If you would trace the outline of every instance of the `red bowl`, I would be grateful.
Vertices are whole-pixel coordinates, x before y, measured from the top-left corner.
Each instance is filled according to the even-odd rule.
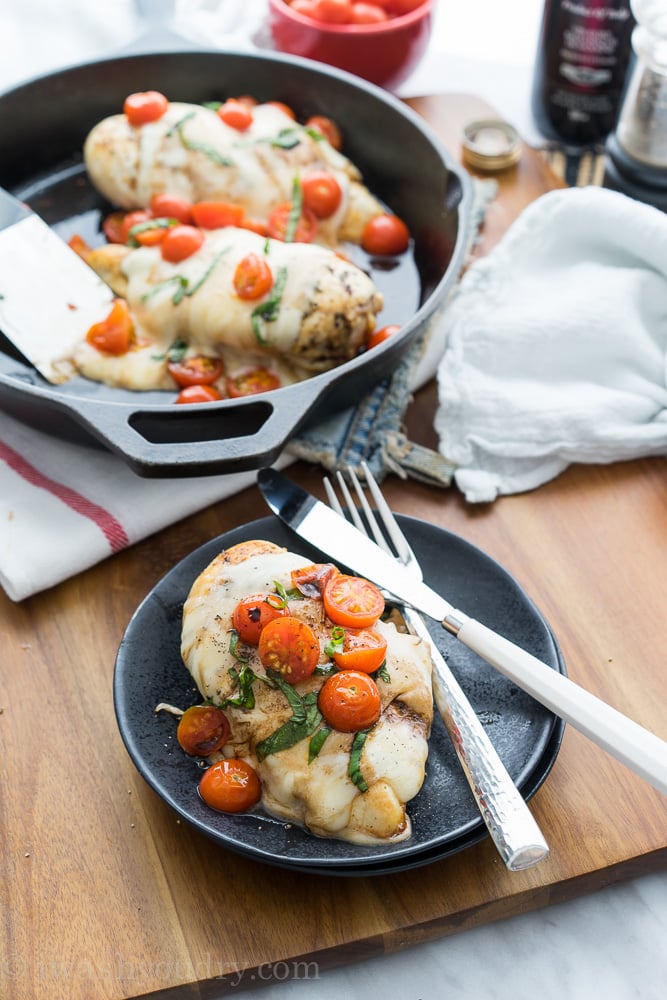
[[[275,47],[285,53],[318,61],[354,74],[370,82],[390,90],[396,89],[414,70],[425,53],[431,34],[434,0],[426,0],[411,12],[378,24],[332,24],[316,21],[295,12],[285,0],[269,0],[269,24]]]

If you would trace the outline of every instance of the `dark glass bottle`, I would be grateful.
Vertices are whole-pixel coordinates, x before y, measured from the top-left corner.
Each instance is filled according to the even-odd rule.
[[[631,51],[631,35],[635,24],[628,0],[546,0],[538,43],[532,89],[532,111],[537,127],[544,136],[576,146],[592,145],[603,141],[615,126],[623,93]]]

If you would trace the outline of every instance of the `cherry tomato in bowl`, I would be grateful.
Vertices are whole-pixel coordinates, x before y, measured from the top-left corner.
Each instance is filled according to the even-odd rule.
[[[236,813],[245,812],[258,803],[261,797],[261,784],[258,774],[250,764],[241,758],[231,758],[216,762],[206,769],[199,783],[199,792],[204,802],[212,808],[223,812]]]

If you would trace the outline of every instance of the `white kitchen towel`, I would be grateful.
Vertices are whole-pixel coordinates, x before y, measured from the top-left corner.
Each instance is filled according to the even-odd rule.
[[[500,495],[528,491],[553,478],[572,463],[607,463],[641,456],[667,456],[667,214],[611,190],[589,187],[560,190],[544,195],[526,208],[491,253],[472,265],[459,284],[444,317],[446,348],[438,370],[439,402],[436,421],[441,453],[456,466],[455,481],[469,502],[488,502]]]

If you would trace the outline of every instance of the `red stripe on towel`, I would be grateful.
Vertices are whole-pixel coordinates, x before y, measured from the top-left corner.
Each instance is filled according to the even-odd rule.
[[[110,513],[78,492],[44,475],[10,447],[0,441],[0,456],[16,473],[36,487],[46,490],[77,513],[88,518],[98,526],[108,540],[112,552],[117,552],[129,545],[129,540],[123,527]]]

